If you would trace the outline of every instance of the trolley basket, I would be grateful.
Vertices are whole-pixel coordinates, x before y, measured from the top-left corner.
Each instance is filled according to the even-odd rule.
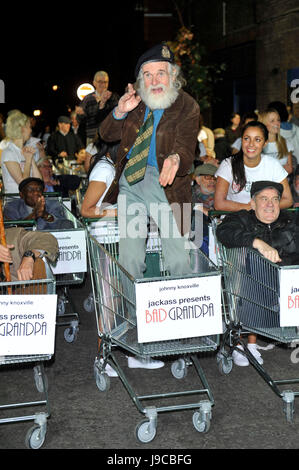
[[[72,213],[65,205],[62,199],[58,197],[57,202],[61,204],[65,217],[73,223],[73,228],[63,229],[55,229],[51,230],[52,235],[56,237],[59,247],[59,256],[56,263],[52,268],[56,278],[56,284],[59,289],[59,293],[57,303],[57,326],[66,326],[64,333],[65,340],[69,343],[74,342],[77,338],[79,330],[80,318],[75,304],[72,299],[71,286],[79,285],[83,283],[87,269],[87,258],[86,231],[84,226]]]
[[[294,399],[299,393],[291,390],[283,390],[278,386],[299,383],[299,378],[274,380],[250,352],[243,339],[244,335],[254,333],[282,344],[295,344],[299,342],[299,333],[296,321],[296,316],[293,316],[294,327],[291,320],[286,324],[290,326],[281,326],[282,313],[288,315],[286,302],[282,294],[290,287],[288,272],[292,274],[294,281],[298,278],[299,266],[280,266],[268,260],[251,248],[226,248],[216,238],[216,252],[220,262],[223,275],[224,288],[223,289],[224,303],[226,311],[226,330],[223,336],[217,357],[219,369],[222,373],[229,374],[233,367],[232,353],[241,343],[243,351],[238,348],[238,352],[245,356],[277,396],[282,398],[287,422],[293,421],[294,405]],[[214,218],[213,224],[214,233],[216,233],[217,222]],[[295,306],[296,300],[296,294],[293,301]]]
[[[28,448],[37,449],[41,447],[45,440],[47,428],[47,420],[51,415],[48,393],[48,381],[44,369],[44,362],[50,360],[54,352],[56,307],[55,278],[46,260],[45,259],[46,278],[29,281],[5,282],[0,283],[0,290],[2,306],[1,310],[2,318],[1,326],[2,344],[0,350],[0,364],[3,368],[3,373],[7,374],[6,387],[2,386],[0,395],[5,403],[0,406],[0,424],[34,420],[34,425],[28,431],[25,438],[25,443]],[[16,394],[24,398],[27,392],[25,386],[20,388],[19,383],[22,374],[25,379],[29,364],[32,364],[34,381],[37,393],[31,390],[31,399],[21,402],[11,401],[13,395],[12,388],[18,390]],[[15,307],[7,308],[8,303],[25,304],[29,302],[35,304],[41,313],[36,315],[31,309],[28,315],[28,308]],[[39,343],[32,340],[32,332],[34,328],[34,336],[42,335]],[[28,414],[21,415],[22,408],[28,409]],[[10,312],[17,311],[17,319]],[[16,380],[18,384],[8,386]],[[9,337],[9,342],[5,341],[5,336]],[[48,295],[52,297],[50,304]],[[23,348],[23,354],[18,352]],[[47,333],[48,341],[44,338]],[[47,310],[43,306],[47,303]],[[47,296],[47,302],[45,302],[45,296]],[[37,321],[36,318],[44,318]]]
[[[156,284],[162,282],[181,282],[179,278],[168,276],[164,268],[160,242],[156,234],[151,233],[147,245],[147,252],[158,255],[158,264],[159,276],[140,279],[134,279],[118,262],[114,255],[117,242],[113,240],[109,251],[109,239],[104,240],[105,246],[89,234],[88,249],[95,310],[99,341],[99,355],[95,360],[94,368],[96,383],[100,391],[108,390],[110,385],[110,377],[104,372],[107,363],[114,368],[130,396],[140,412],[147,418],[137,426],[136,433],[137,439],[142,442],[150,442],[156,436],[157,417],[160,412],[190,409],[197,409],[193,415],[193,426],[200,432],[207,432],[210,426],[211,416],[211,409],[214,404],[214,398],[198,359],[197,353],[215,351],[219,344],[219,334],[222,330],[220,291],[220,274],[214,264],[200,251],[194,250],[193,256],[196,261],[196,274],[189,275],[185,280],[191,285],[195,278],[201,277],[205,280],[215,278],[219,280],[219,291],[216,295],[219,306],[217,313],[221,331],[214,331],[210,335],[200,336],[200,330],[195,337],[188,337],[165,340],[156,340],[141,342],[138,337],[138,322],[136,314],[136,303],[138,287],[144,285]],[[157,357],[177,356],[171,366],[171,372],[175,378],[182,379],[186,376],[189,365],[194,364],[197,373],[201,380],[203,387],[192,390],[140,395],[134,390],[116,356],[115,349],[143,359]],[[142,402],[146,400],[157,400],[168,398],[192,396],[206,394],[209,399],[187,403],[164,406],[152,406],[144,407]]]

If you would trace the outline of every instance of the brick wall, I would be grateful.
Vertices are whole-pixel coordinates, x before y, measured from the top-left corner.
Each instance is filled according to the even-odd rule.
[[[288,103],[290,99],[290,89],[287,85],[287,70],[299,68],[299,0],[223,0],[196,1],[184,4],[190,9],[185,10],[186,24],[193,24],[197,32],[200,42],[204,45],[212,60],[227,63],[227,68],[216,108],[216,118],[222,116],[233,111],[232,95],[236,83],[244,83],[248,80],[255,81],[255,87],[250,88],[255,90],[256,99],[255,108],[262,110],[270,101],[279,100]],[[179,26],[172,0],[144,0],[144,37],[145,45],[149,47],[155,43],[174,36]],[[165,14],[172,12],[172,17]]]

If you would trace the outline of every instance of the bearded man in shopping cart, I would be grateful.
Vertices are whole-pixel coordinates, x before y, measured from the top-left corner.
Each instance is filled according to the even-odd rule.
[[[190,260],[187,239],[191,224],[191,169],[195,156],[199,126],[200,109],[195,100],[182,89],[184,82],[181,76],[179,67],[174,63],[174,55],[166,44],[159,44],[144,53],[138,60],[135,71],[136,83],[127,85],[127,90],[119,100],[118,104],[102,123],[99,130],[101,138],[105,141],[120,141],[116,165],[115,179],[107,193],[103,202],[118,203],[118,220],[120,232],[119,263],[135,278],[142,278],[146,269],[145,258],[149,216],[153,219],[159,228],[163,253],[167,270],[170,274],[182,276],[191,273]]]
[[[280,200],[283,190],[282,184],[271,181],[255,181],[251,187],[251,211],[243,210],[227,215],[217,228],[216,234],[218,241],[228,248],[246,247],[255,249],[269,261],[283,265],[299,265],[299,212],[284,210],[280,210]],[[260,364],[264,363],[256,346],[256,335],[252,334],[248,336],[248,347]],[[248,365],[249,363],[246,357],[234,350],[233,357],[235,364],[242,366]]]

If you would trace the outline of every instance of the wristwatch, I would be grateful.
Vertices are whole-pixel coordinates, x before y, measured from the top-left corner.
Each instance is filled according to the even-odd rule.
[[[34,253],[32,252],[34,251],[28,250],[24,252],[23,257],[32,257],[35,262],[36,257]]]

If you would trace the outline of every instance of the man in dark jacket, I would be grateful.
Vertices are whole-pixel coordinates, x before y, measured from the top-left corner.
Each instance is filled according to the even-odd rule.
[[[108,89],[109,81],[109,76],[107,72],[103,71],[99,71],[94,74],[93,84],[95,91],[86,95],[79,106],[76,106],[76,117],[79,124],[85,126],[86,136],[86,144],[94,143],[93,142],[96,138],[99,125],[117,104],[119,98],[118,93],[112,92]]]
[[[294,265],[299,264],[299,251],[298,246],[299,242],[298,231],[298,213],[285,210],[280,211],[279,202],[283,189],[281,184],[270,181],[257,181],[252,184],[251,191],[251,202],[252,210],[249,211],[243,210],[227,215],[217,229],[217,238],[225,246],[229,248],[238,247],[250,247],[258,250],[261,254],[274,263],[280,263],[284,265]]]
[[[47,154],[51,156],[53,160],[53,163],[55,163],[55,159],[59,157],[63,158],[67,157],[71,157],[75,159],[78,152],[84,148],[84,146],[79,136],[75,134],[71,129],[71,121],[69,117],[65,116],[60,116],[58,119],[58,130],[51,134],[47,142]]]
[[[299,244],[298,213],[285,210],[280,211],[280,200],[284,187],[279,183],[271,181],[257,181],[251,185],[251,211],[243,210],[227,215],[217,228],[216,235],[218,240],[227,248],[249,247],[256,250],[267,259],[274,263],[285,265],[299,265]],[[260,281],[271,287],[263,298],[263,302],[267,302],[269,309],[268,315],[263,312],[264,320],[260,315],[260,310],[239,299],[236,306],[238,319],[249,329],[265,323],[270,327],[279,327],[279,314],[274,314],[275,306],[278,302],[276,293],[277,285],[275,276],[269,276],[268,272],[256,268],[249,252],[246,261],[246,272],[252,274],[256,280],[261,277]],[[257,348],[256,335],[251,333],[248,337],[248,348],[258,362],[262,364],[263,360]],[[248,366],[249,362],[242,352],[234,350],[232,356],[234,363],[239,366]],[[239,290],[247,292],[249,280],[240,281]],[[237,349],[243,350],[243,346],[239,345]]]
[[[4,211],[5,218],[9,220],[35,220],[37,225],[37,230],[45,230],[70,229],[74,227],[74,225],[72,221],[68,219],[62,204],[55,200],[50,198],[46,198],[43,196],[44,186],[43,180],[37,178],[31,177],[23,180],[19,185],[19,190],[20,198],[13,198],[5,204]]]

